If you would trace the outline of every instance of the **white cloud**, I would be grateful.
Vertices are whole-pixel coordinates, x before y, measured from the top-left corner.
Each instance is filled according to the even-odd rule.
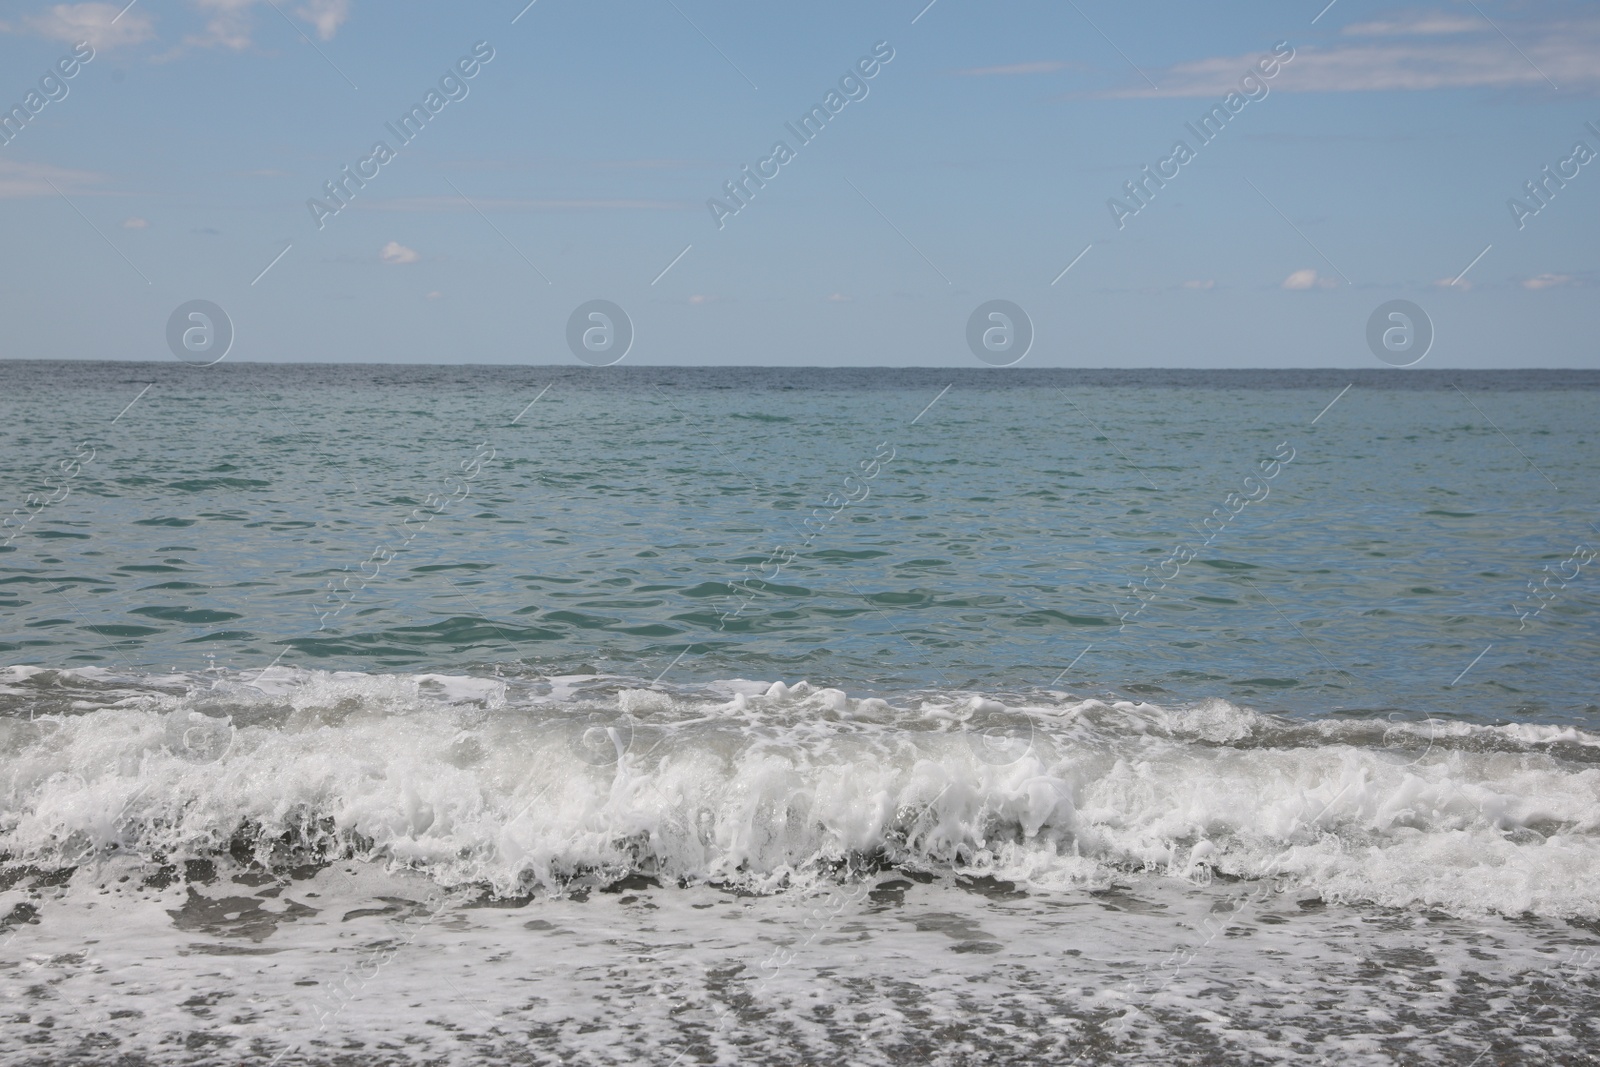
[[[1523,288],[1531,290],[1538,290],[1571,284],[1574,280],[1571,275],[1545,273],[1523,280],[1521,284]]]
[[[123,221],[122,228],[129,229],[146,229],[149,225],[148,221],[139,217],[131,217]]]
[[[1337,279],[1320,276],[1316,269],[1307,268],[1294,271],[1281,282],[1281,288],[1288,290],[1309,290],[1314,288],[1329,289],[1336,288],[1339,284]]]
[[[442,292],[435,290],[426,294],[426,299],[431,301],[439,299],[443,296]]]
[[[1511,47],[1487,22],[1468,23],[1451,15],[1359,24],[1354,35],[1367,39],[1325,48],[1303,46],[1268,84],[1269,90],[1297,93],[1437,90],[1442,89],[1548,87],[1546,77],[1563,89],[1600,86],[1600,18],[1501,25],[1520,49]],[[1094,94],[1104,98],[1220,97],[1239,90],[1239,79],[1253,68],[1261,53],[1199,59],[1150,73],[1160,88],[1139,85]]]
[[[294,14],[315,26],[320,39],[324,41],[331,40],[342,25],[349,19],[350,0],[308,0],[304,4],[294,10]]]
[[[1187,280],[1181,283],[1181,287],[1185,289],[1198,290],[1210,290],[1214,288],[1216,284],[1214,280]]]
[[[1457,288],[1466,291],[1470,291],[1473,287],[1473,281],[1464,278],[1457,281],[1456,279],[1447,277],[1438,279],[1433,283],[1435,287],[1446,289],[1453,288]]]
[[[380,259],[386,263],[403,265],[418,262],[421,258],[420,254],[396,241],[391,241],[380,250]]]
[[[1065,63],[1058,61],[1037,61],[993,66],[969,68],[956,71],[956,74],[964,76],[1008,76],[1049,73],[1064,69]]]
[[[854,302],[854,298],[838,292],[834,292],[827,296],[827,301],[835,303],[847,303]]]
[[[75,4],[57,4],[36,15],[25,16],[16,26],[0,23],[0,30],[16,33],[28,32],[70,45],[87,40],[97,52],[140,43],[153,37],[153,20],[147,12],[136,9],[124,11],[121,4],[91,2]]]
[[[695,294],[688,297],[688,302],[692,305],[703,305],[715,301],[716,297],[703,294]]]

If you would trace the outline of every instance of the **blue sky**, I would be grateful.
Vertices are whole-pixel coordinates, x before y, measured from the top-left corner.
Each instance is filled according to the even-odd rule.
[[[147,0],[51,5],[22,0],[0,11],[0,106],[19,105],[81,40],[95,52],[0,148],[1,358],[167,359],[165,321],[177,305],[199,297],[225,308],[237,332],[230,360],[571,364],[564,333],[572,309],[596,297],[622,305],[636,329],[629,364],[975,365],[964,339],[967,315],[991,298],[1016,302],[1036,328],[1025,366],[1376,366],[1364,339],[1367,316],[1388,299],[1412,299],[1431,316],[1438,336],[1422,367],[1599,367],[1600,159],[1534,204],[1523,185],[1571,158],[1577,140],[1600,152],[1600,100],[1600,10],[1581,2],[1304,3],[974,3],[970,0],[754,5],[705,0],[440,4],[366,0]],[[406,145],[387,130],[481,42],[494,52]],[[381,139],[395,154],[320,230],[306,202]],[[893,53],[807,144],[788,130],[882,42]],[[795,153],[737,213],[717,219],[706,203],[784,140]],[[1119,227],[1108,202],[1182,140],[1194,155]],[[1279,41],[1293,53],[1233,111],[1226,98]],[[1208,144],[1187,128],[1220,105],[1228,121]],[[1507,200],[1540,207],[1518,225]]]

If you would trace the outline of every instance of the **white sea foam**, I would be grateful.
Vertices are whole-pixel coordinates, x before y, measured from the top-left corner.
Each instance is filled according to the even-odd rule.
[[[917,693],[901,700],[859,699],[808,683],[733,681],[680,692],[602,678],[518,680],[275,670],[264,677],[132,680],[96,670],[52,671],[14,667],[0,672],[11,715],[0,719],[0,849],[17,861],[64,863],[120,851],[167,863],[244,844],[265,862],[282,862],[290,845],[328,857],[345,850],[423,869],[442,885],[483,882],[504,893],[644,870],[670,880],[727,882],[765,891],[806,884],[873,861],[996,876],[1041,888],[1104,884],[1130,868],[1197,882],[1221,875],[1287,880],[1331,899],[1559,916],[1600,917],[1600,738],[1574,729],[1348,719],[1298,723],[1214,700],[1186,708],[1048,695],[1011,705],[977,693]],[[62,710],[61,697],[93,709]]]

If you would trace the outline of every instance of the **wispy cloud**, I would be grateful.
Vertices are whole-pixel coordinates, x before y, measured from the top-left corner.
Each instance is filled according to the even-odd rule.
[[[319,38],[325,41],[332,40],[340,27],[349,19],[350,0],[309,0],[294,10],[294,14],[315,26]]]
[[[1356,36],[1446,35],[1451,34],[1481,32],[1487,28],[1482,18],[1469,13],[1431,12],[1408,12],[1391,19],[1349,24],[1341,29],[1341,35]]]
[[[1572,284],[1575,280],[1571,275],[1544,273],[1524,280],[1520,283],[1523,288],[1531,290],[1538,290],[1559,287]]]
[[[24,15],[14,22],[0,21],[0,32],[37,35],[71,44],[87,40],[97,51],[140,44],[155,38],[155,20],[146,5],[129,6],[125,0],[111,3],[95,2],[51,5],[37,14]],[[255,23],[252,13],[257,8],[265,9],[269,0],[188,0],[188,6],[205,20],[200,31],[186,33],[174,50],[159,58],[172,59],[189,49],[218,47],[240,52],[253,46]],[[351,0],[304,0],[296,7],[283,13],[306,22],[323,41],[331,40],[350,16]]]
[[[252,46],[254,29],[253,9],[268,4],[269,0],[189,0],[192,6],[207,17],[203,33],[186,35],[182,42],[186,46],[203,48],[222,47],[239,52]],[[310,24],[323,41],[331,40],[349,17],[350,0],[305,0],[302,4],[288,13]],[[278,12],[269,12],[268,17],[282,23],[278,16],[285,13],[280,6]]]
[[[203,33],[185,35],[183,45],[201,48],[222,47],[239,52],[247,48],[252,44],[253,21],[248,13],[257,0],[191,0],[194,6],[207,16]]]
[[[89,187],[105,181],[104,176],[91,172],[73,170],[42,164],[12,161],[0,157],[0,199],[13,199],[35,197],[56,196],[56,189],[51,188],[51,182],[64,193],[89,191]]]
[[[75,4],[56,4],[38,14],[23,16],[16,24],[0,22],[0,31],[18,34],[31,34],[70,44],[87,41],[97,52],[137,44],[154,37],[153,20],[149,14],[136,8],[124,11],[124,6],[110,3],[90,2]]]
[[[1548,88],[1547,78],[1561,88],[1600,89],[1600,17],[1499,24],[1515,47],[1484,19],[1444,14],[1424,14],[1351,25],[1342,32],[1349,42],[1323,47],[1296,44],[1296,56],[1269,85],[1274,92],[1325,93],[1487,88],[1491,89]],[[1152,74],[1160,89],[1141,84],[1092,94],[1102,98],[1212,97],[1237,91],[1239,79],[1258,60],[1256,53],[1191,60]]]

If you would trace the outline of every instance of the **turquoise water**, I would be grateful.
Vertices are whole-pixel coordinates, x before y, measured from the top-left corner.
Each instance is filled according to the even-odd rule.
[[[15,509],[0,558],[0,653],[9,663],[164,673],[294,666],[321,669],[638,677],[680,683],[731,677],[803,679],[868,695],[937,688],[1020,694],[1048,688],[1166,700],[1228,699],[1297,716],[1340,711],[1592,725],[1597,699],[1596,542],[1598,374],[1579,372],[1156,372],[188,366],[8,362],[2,372],[0,479]],[[93,453],[63,485],[60,466]]]

